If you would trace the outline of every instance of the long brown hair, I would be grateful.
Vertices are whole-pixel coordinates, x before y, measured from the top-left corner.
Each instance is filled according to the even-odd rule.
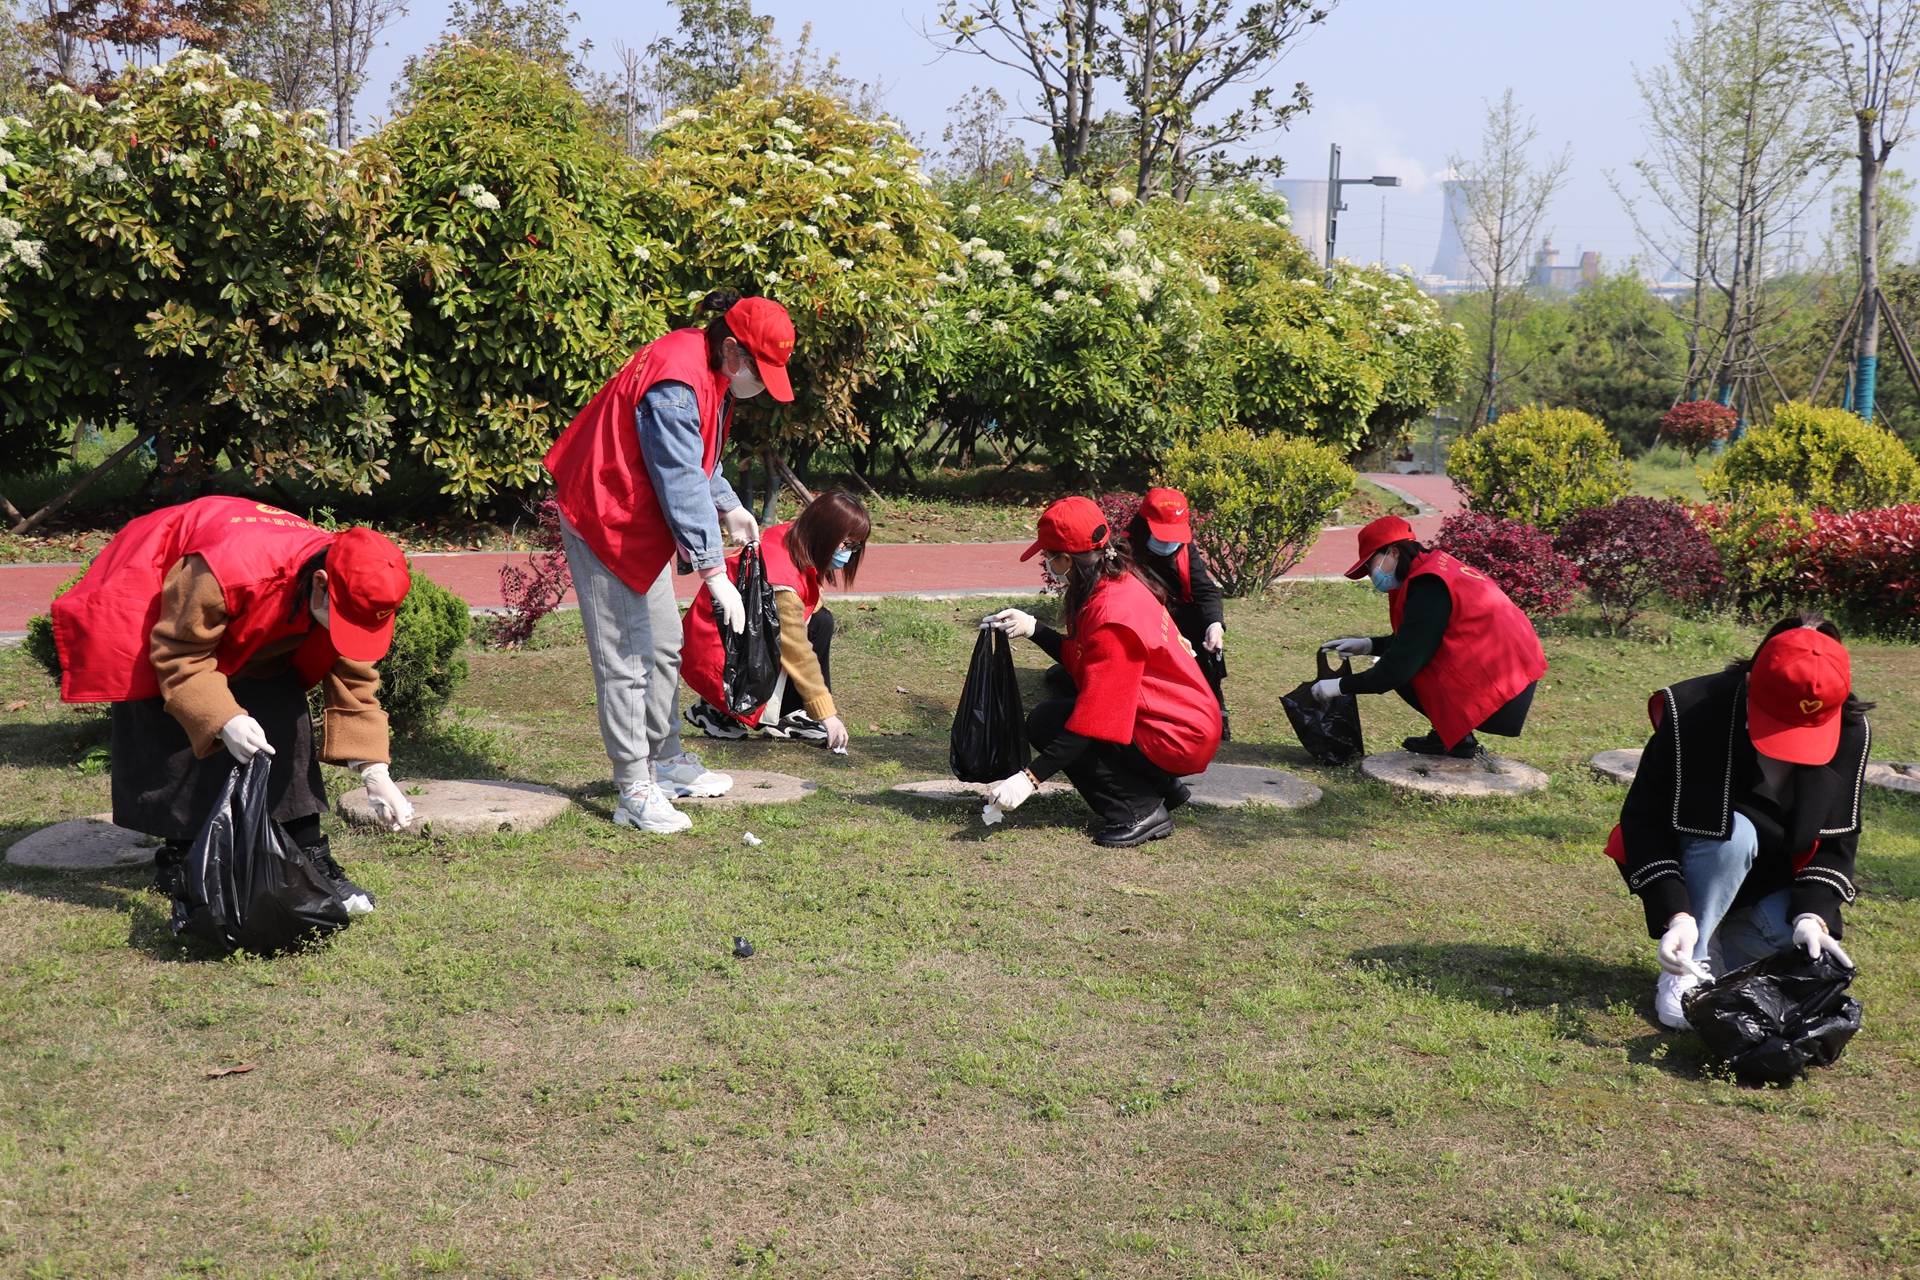
[[[785,548],[796,566],[802,570],[815,569],[822,580],[837,587],[851,588],[863,559],[866,541],[870,531],[870,516],[863,503],[846,490],[837,487],[822,490],[800,514],[785,535]],[[837,570],[832,567],[832,557],[843,542],[855,547],[847,566]]]
[[[1101,583],[1131,575],[1141,582],[1164,605],[1164,592],[1149,578],[1140,573],[1133,562],[1130,548],[1124,540],[1111,540],[1104,546],[1087,552],[1069,553],[1071,563],[1065,578],[1062,609],[1066,630],[1072,632],[1082,609]]]

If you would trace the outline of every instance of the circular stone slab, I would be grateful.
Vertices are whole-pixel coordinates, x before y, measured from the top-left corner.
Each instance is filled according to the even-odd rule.
[[[1367,756],[1360,768],[1367,777],[1406,789],[1430,795],[1473,797],[1517,795],[1545,789],[1549,781],[1546,773],[1508,757],[1487,756],[1485,762],[1423,755],[1405,751],[1394,751]]]
[[[1869,765],[1865,775],[1867,783],[1889,789],[1914,794],[1920,794],[1920,763],[1876,763]]]
[[[500,781],[448,780],[402,781],[399,787],[413,805],[414,818],[404,830],[416,834],[429,824],[435,833],[452,835],[534,830],[549,824],[569,807],[569,800],[554,789],[533,784]],[[374,818],[364,787],[345,793],[338,802],[339,815],[353,825],[385,830]]]
[[[1591,758],[1590,763],[1595,772],[1609,780],[1629,785],[1636,776],[1644,748],[1605,750]]]
[[[104,814],[58,823],[27,835],[8,848],[5,859],[13,866],[66,871],[97,871],[151,865],[158,839],[111,824],[111,815]]]
[[[891,788],[894,792],[939,800],[984,802],[986,791],[991,784],[962,782],[952,778],[934,779],[898,784]],[[1043,796],[1066,794],[1073,792],[1071,784],[1060,778],[1052,778],[1043,783],[1036,794]]]
[[[1237,807],[1252,804],[1270,805],[1285,809],[1305,808],[1319,802],[1323,794],[1320,788],[1294,775],[1280,770],[1253,766],[1215,763],[1202,774],[1184,778],[1192,790],[1192,803],[1216,807]]]
[[[790,803],[800,800],[818,789],[818,783],[787,774],[755,770],[720,770],[733,778],[733,787],[720,797],[675,797],[672,802],[677,806],[701,808]]]

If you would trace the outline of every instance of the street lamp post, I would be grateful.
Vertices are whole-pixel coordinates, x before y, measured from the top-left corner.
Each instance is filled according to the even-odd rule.
[[[1338,215],[1347,208],[1342,193],[1346,185],[1368,185],[1382,187],[1399,187],[1402,181],[1396,176],[1375,175],[1368,178],[1343,179],[1340,175],[1341,150],[1338,144],[1331,144],[1330,151],[1325,238],[1325,271],[1330,279],[1336,244]]]

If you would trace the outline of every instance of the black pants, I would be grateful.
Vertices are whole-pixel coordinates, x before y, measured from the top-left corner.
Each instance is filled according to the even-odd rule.
[[[1080,794],[1107,825],[1134,825],[1158,807],[1180,782],[1178,778],[1153,764],[1136,746],[1094,741],[1064,772]],[[1075,697],[1045,699],[1029,713],[1026,726],[1032,748],[1043,752],[1063,731],[1074,710]]]
[[[1223,684],[1227,674],[1224,657],[1205,648],[1204,642],[1209,622],[1198,608],[1176,605],[1169,610],[1180,634],[1187,640],[1195,655],[1200,668],[1220,704],[1224,718],[1226,711]]]
[[[816,656],[823,680],[831,691],[830,652],[834,630],[834,618],[830,610],[822,607],[813,614],[808,623],[807,638]],[[789,680],[785,687],[779,714],[783,717],[796,710],[805,711],[804,703]]]
[[[1476,731],[1507,737],[1520,737],[1537,687],[1537,681],[1528,685],[1477,727]],[[1424,716],[1425,712],[1409,684],[1394,691],[1411,707]]]

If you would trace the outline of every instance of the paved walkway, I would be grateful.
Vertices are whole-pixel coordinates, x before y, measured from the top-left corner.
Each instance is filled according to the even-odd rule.
[[[1017,595],[1036,591],[1041,580],[1037,564],[1018,560],[1027,542],[869,545],[855,596],[947,597]],[[420,572],[477,608],[500,607],[499,570],[503,565],[527,563],[525,552],[418,553],[409,558]],[[0,565],[0,636],[23,631],[29,618],[46,610],[54,592],[78,569],[76,564]],[[1432,512],[1409,518],[1418,537],[1432,537],[1445,514],[1459,508],[1458,494],[1446,477],[1369,474],[1363,477]],[[1285,578],[1308,579],[1338,576],[1350,566],[1356,550],[1352,529],[1330,527]],[[688,576],[675,578],[676,592],[684,600],[694,593],[696,580]]]

